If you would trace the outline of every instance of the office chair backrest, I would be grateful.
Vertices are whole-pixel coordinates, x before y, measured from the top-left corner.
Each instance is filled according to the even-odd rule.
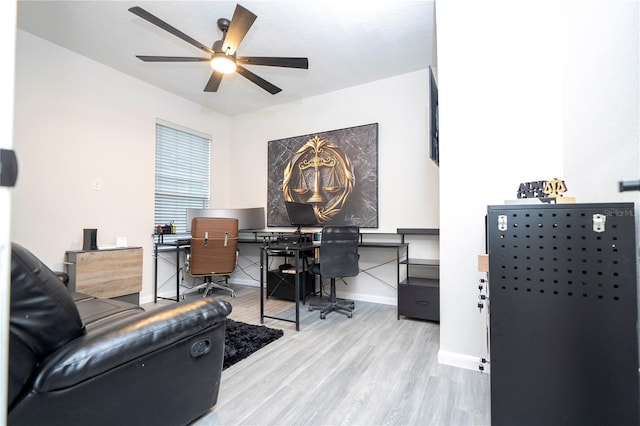
[[[346,277],[359,275],[359,256],[358,252],[359,234],[359,228],[356,226],[325,226],[322,231],[320,254],[320,274],[324,277]]]
[[[238,227],[238,219],[232,218],[211,218],[197,217],[192,220],[192,235],[190,248],[191,252],[191,258],[189,266],[189,271],[191,275],[226,274],[230,274],[235,270],[237,257]]]

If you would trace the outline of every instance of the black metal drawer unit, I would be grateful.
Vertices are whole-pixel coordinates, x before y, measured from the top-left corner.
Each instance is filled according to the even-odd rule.
[[[490,359],[491,365],[491,425],[640,425],[639,402],[636,267],[639,258],[635,243],[634,203],[606,204],[505,205],[488,207],[487,234],[489,261]]]
[[[406,268],[406,279],[398,281],[398,319],[401,315],[409,317],[433,321],[439,321],[440,316],[439,303],[439,259],[426,259],[410,258],[407,244],[406,255],[399,263],[398,268],[403,264]],[[398,228],[397,233],[401,235],[401,242],[405,243],[405,235],[416,235],[439,236],[439,229],[427,228]],[[420,277],[415,273],[420,269]]]
[[[283,272],[279,270],[269,270],[267,273],[267,298],[272,298],[270,297],[293,301],[295,300],[295,281],[296,277],[294,273]],[[298,272],[300,281],[300,300],[305,300],[307,296],[312,295],[315,291],[315,276],[309,271]]]

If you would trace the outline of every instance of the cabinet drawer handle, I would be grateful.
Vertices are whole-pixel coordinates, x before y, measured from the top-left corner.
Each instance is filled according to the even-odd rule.
[[[429,305],[430,302],[428,301],[415,301],[416,304],[427,305]]]

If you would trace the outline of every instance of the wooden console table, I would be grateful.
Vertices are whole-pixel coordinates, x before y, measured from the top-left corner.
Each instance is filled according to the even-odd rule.
[[[139,304],[139,293],[142,287],[142,247],[129,247],[114,249],[70,251],[66,251],[67,272],[69,276],[69,290],[84,293],[96,297],[120,299]]]

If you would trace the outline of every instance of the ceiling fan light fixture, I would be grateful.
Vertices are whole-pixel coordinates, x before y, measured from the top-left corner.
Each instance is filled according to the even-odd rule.
[[[236,64],[234,56],[229,55],[219,52],[219,53],[214,54],[210,62],[211,68],[216,71],[226,74],[236,72]]]
[[[218,27],[223,35],[222,39],[215,41],[211,47],[205,45],[190,37],[176,28],[138,6],[127,9],[132,13],[177,37],[206,53],[207,57],[159,56],[135,55],[144,62],[208,62],[213,70],[204,89],[205,92],[216,92],[225,74],[236,72],[243,77],[273,95],[279,93],[281,89],[245,68],[241,65],[257,65],[277,67],[308,69],[308,58],[286,57],[236,57],[238,47],[253,24],[257,16],[237,3],[232,20],[221,18],[217,20]]]

